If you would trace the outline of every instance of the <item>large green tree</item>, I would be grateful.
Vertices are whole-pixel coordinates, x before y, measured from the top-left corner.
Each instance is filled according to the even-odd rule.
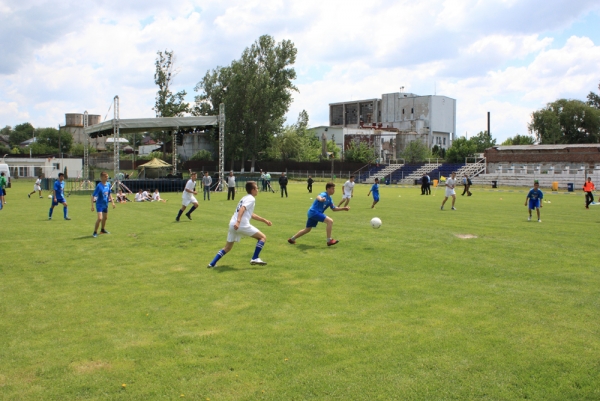
[[[425,161],[433,155],[425,142],[420,140],[414,140],[409,142],[401,152],[400,155],[407,163],[412,163]]]
[[[158,50],[155,65],[155,72],[154,79],[158,89],[155,99],[155,105],[152,109],[156,112],[156,117],[176,117],[181,116],[190,111],[190,105],[184,101],[187,93],[183,90],[176,93],[172,92],[171,88],[174,79],[177,74],[175,67],[175,58],[174,51],[165,50],[164,53]],[[172,138],[165,132],[160,131],[152,133],[153,138],[164,142],[169,142]]]
[[[491,134],[486,131],[481,131],[470,139],[471,143],[475,145],[477,153],[482,153],[488,148],[492,147],[496,145],[496,139],[492,138]]]
[[[588,105],[593,107],[597,109],[600,109],[600,97],[597,93],[590,92],[587,97],[588,101],[587,102]],[[599,92],[600,90],[600,83],[598,86]]]
[[[446,155],[446,161],[454,163],[464,163],[466,157],[474,157],[475,153],[477,153],[477,146],[473,141],[469,140],[464,137],[461,137],[454,140],[451,147],[447,150]]]
[[[292,92],[298,89],[291,83],[297,76],[292,66],[295,62],[297,51],[293,43],[287,39],[277,44],[270,35],[263,35],[252,45],[244,50],[240,59],[233,61],[229,67],[218,67],[214,70],[208,71],[202,80],[197,84],[195,89],[198,93],[193,113],[197,115],[218,114],[219,104],[224,102],[226,110],[226,151],[229,158],[246,160],[251,159],[253,169],[255,161],[267,156],[267,150],[275,134],[281,133],[285,116],[292,101]]]
[[[549,104],[544,108],[533,113],[531,122],[529,124],[529,129],[536,137],[537,141],[541,144],[565,144],[588,143],[598,143],[600,138],[600,110],[593,107],[582,101],[576,100],[560,99]]]
[[[13,147],[17,146],[24,141],[33,138],[35,129],[29,122],[16,125],[9,133],[9,141],[11,146]]]
[[[344,160],[350,162],[370,163],[376,160],[376,154],[374,146],[369,146],[369,144],[364,142],[359,142],[358,144],[353,141],[351,141],[344,153]]]
[[[517,134],[516,136],[507,138],[503,143],[502,141],[502,145],[506,146],[511,145],[533,145],[535,142],[535,138],[529,135],[521,135]]]
[[[67,153],[70,151],[73,141],[73,137],[69,132],[62,130],[58,130],[54,128],[42,128],[35,131],[36,142],[31,145],[32,152],[38,154]],[[58,149],[60,144],[60,150]]]

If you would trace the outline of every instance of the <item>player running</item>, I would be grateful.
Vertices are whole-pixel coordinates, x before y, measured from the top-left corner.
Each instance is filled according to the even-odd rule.
[[[197,193],[195,186],[197,175],[195,172],[192,172],[183,192],[182,197],[182,206],[177,215],[176,221],[180,221],[180,217],[185,210],[187,206],[192,202],[193,206],[187,214],[186,212],[186,216],[190,220],[192,220],[191,215],[198,207],[198,202],[195,197]]]
[[[57,182],[55,181],[53,189],[52,202],[51,207],[49,210],[49,220],[53,219],[52,218],[53,210],[55,206],[58,206],[58,204],[62,204],[64,208],[63,209],[64,220],[72,220],[68,216],[68,206],[66,201],[64,198],[64,190],[65,186],[64,175],[63,173],[59,173]]]
[[[333,220],[324,214],[324,213],[329,206],[333,212],[342,211],[349,211],[350,207],[336,207],[333,202],[331,197],[335,192],[335,183],[331,182],[326,184],[326,191],[321,193],[317,196],[308,212],[308,219],[306,225],[306,227],[287,240],[291,244],[296,244],[296,239],[310,232],[319,222],[323,222],[326,224],[327,246],[331,246],[337,244],[339,241],[332,238],[332,232]]]
[[[105,229],[108,213],[108,202],[112,202],[113,209],[116,207],[111,192],[110,184],[107,183],[108,179],[108,173],[102,172],[100,177],[102,181],[97,186],[91,197],[91,211],[94,212],[94,201],[96,204],[97,218],[93,234],[94,239],[98,236],[97,231],[101,223],[101,234],[111,234]]]
[[[355,181],[354,183],[355,178],[354,176],[350,176],[349,180],[345,182],[342,189],[343,193],[342,199],[338,206],[339,207],[345,202],[344,206],[348,206],[348,205],[350,201],[353,196],[353,191],[355,183]]]
[[[374,183],[371,188],[367,196],[370,196],[371,192],[373,195],[373,202],[371,208],[375,208],[374,207],[379,201],[379,179],[375,178]]]
[[[28,194],[29,199],[33,193],[34,194],[35,192],[39,192],[39,198],[42,198],[42,192],[41,185],[42,177],[40,174],[36,180],[32,192]]]
[[[242,237],[246,236],[254,238],[258,240],[254,253],[250,262],[251,265],[266,265],[267,263],[261,260],[259,255],[266,241],[266,236],[259,230],[250,224],[250,219],[263,222],[269,226],[273,225],[270,221],[254,214],[255,202],[255,198],[258,193],[258,187],[256,182],[252,181],[248,181],[245,186],[247,194],[240,201],[230,221],[227,239],[225,247],[219,251],[211,262],[207,266],[207,268],[213,268],[222,257],[231,250],[235,242],[239,242]]]

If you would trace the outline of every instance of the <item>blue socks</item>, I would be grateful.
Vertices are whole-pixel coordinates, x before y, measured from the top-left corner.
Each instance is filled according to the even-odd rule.
[[[221,249],[216,255],[210,264],[212,267],[216,266],[216,263],[227,253],[223,250],[225,249]]]
[[[261,251],[265,243],[262,241],[258,241],[252,259],[256,259],[258,258]]]
[[[67,207],[64,207],[63,210],[64,218],[66,219],[68,216],[68,211]]]
[[[53,213],[53,209],[52,206],[49,210],[49,218],[51,218]]]

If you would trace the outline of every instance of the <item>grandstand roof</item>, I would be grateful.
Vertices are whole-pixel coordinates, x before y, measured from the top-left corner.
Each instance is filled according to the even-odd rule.
[[[520,145],[498,146],[494,146],[493,148],[499,151],[524,151],[547,150],[562,150],[570,148],[600,148],[600,144],[596,143],[595,144],[564,144],[542,145]]]
[[[171,130],[187,128],[202,128],[208,126],[214,126],[218,125],[218,116],[199,116],[197,117],[173,117],[151,118],[129,119],[122,119],[118,120],[120,133],[130,133],[154,131]],[[114,128],[114,120],[110,120],[85,128],[84,133],[93,138],[105,136],[112,136]]]

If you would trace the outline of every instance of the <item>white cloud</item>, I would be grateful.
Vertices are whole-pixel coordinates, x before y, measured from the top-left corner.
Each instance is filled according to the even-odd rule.
[[[590,35],[573,36],[562,45],[548,31],[564,30],[591,10],[600,10],[595,1],[583,0],[573,3],[551,0],[542,5],[532,0],[448,0],[442,3],[436,0],[386,2],[381,0],[366,3],[334,1],[234,0],[228,2],[191,0],[169,4],[155,0],[61,2],[0,0],[0,44],[3,50],[0,67],[0,125],[14,125],[28,120],[36,126],[54,126],[64,120],[64,113],[87,111],[104,116],[115,94],[121,98],[121,118],[151,116],[156,88],[153,80],[156,51],[170,49],[175,51],[179,73],[175,79],[174,91],[185,89],[193,99],[193,88],[209,69],[227,65],[262,34],[271,34],[276,40],[291,39],[298,49],[296,68],[300,93],[296,93],[288,117],[292,123],[303,108],[311,115],[311,124],[327,124],[329,102],[378,97],[404,86],[407,91],[430,95],[436,85],[438,93],[458,99],[458,131],[478,132],[485,129],[485,112],[492,111],[493,133],[504,137],[525,132],[530,112],[559,97],[583,97],[598,85],[599,27],[590,27]]]

